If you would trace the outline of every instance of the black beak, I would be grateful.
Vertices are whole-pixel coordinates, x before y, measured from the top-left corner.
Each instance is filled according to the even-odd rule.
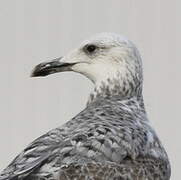
[[[41,63],[36,66],[35,67],[32,72],[31,74],[31,78],[32,77],[47,76],[48,75],[59,72],[67,71],[71,71],[71,67],[75,64],[77,63],[71,63],[61,62],[62,57],[59,58],[57,58],[49,62],[45,62]]]

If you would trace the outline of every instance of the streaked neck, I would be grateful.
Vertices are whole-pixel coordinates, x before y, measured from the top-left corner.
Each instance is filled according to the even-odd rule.
[[[119,99],[124,99],[122,100],[128,99],[133,97],[137,98],[140,103],[140,105],[144,106],[143,102],[142,93],[142,82],[135,80],[133,80],[133,79],[129,81],[127,80],[125,81],[121,79],[108,79],[105,81],[103,81],[95,85],[95,87],[93,91],[90,95],[88,100],[87,105],[92,104],[90,103],[94,102],[100,98],[105,98],[110,99],[110,98],[115,96],[119,96]]]

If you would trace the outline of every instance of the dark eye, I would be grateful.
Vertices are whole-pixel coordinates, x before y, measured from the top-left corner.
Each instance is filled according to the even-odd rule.
[[[86,47],[86,51],[90,53],[93,53],[97,48],[97,46],[93,45],[87,45]]]

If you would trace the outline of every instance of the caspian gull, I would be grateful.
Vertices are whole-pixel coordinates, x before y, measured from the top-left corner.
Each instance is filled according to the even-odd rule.
[[[24,149],[0,175],[0,180],[59,180],[142,180],[170,180],[170,164],[166,153],[161,143],[149,122],[146,115],[142,93],[142,85],[143,79],[141,58],[137,49],[129,40],[113,33],[101,33],[85,41],[77,48],[64,57],[55,59],[53,61],[41,63],[34,68],[32,75],[33,77],[42,76],[65,71],[72,71],[80,73],[84,75],[94,83],[95,87],[89,98],[86,108],[76,116],[63,125],[50,131],[46,134],[37,139]]]

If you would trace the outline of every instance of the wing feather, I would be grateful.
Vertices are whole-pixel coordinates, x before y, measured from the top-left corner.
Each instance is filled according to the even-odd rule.
[[[56,148],[60,147],[60,145],[63,139],[60,134],[60,129],[57,128],[40,137],[33,142],[18,155],[0,175],[0,180],[7,180],[5,179],[11,180],[15,179],[19,177],[24,177],[26,176],[36,169],[41,166],[43,162],[47,160],[52,154]]]

